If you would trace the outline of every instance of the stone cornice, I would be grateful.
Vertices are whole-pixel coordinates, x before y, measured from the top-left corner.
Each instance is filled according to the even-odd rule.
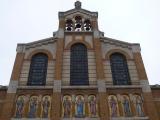
[[[33,42],[27,43],[19,43],[17,46],[17,48],[21,46],[25,46],[25,49],[33,48],[38,46],[45,45],[51,43],[53,43],[58,39],[54,37],[49,37],[51,38],[41,39],[43,40],[38,40]]]
[[[132,49],[132,46],[136,45],[140,46],[140,44],[138,43],[130,43],[119,40],[106,37],[102,37],[101,35],[100,39],[102,42],[111,44],[125,47],[131,49]]]
[[[93,12],[83,9],[73,9],[63,12],[59,12],[59,18],[62,18],[71,14],[73,14],[79,12],[83,14],[89,15],[89,16],[98,18],[98,12]]]

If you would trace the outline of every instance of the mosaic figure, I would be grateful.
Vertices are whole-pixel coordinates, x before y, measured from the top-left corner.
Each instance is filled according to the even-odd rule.
[[[43,106],[42,117],[43,118],[48,118],[50,106],[51,105],[50,102],[50,97],[49,96],[45,96],[44,98],[43,96],[42,108]]]
[[[131,116],[131,112],[128,98],[126,97],[128,96],[123,96],[123,104],[122,102],[123,105],[125,117],[126,116],[128,116],[126,117]]]
[[[96,110],[96,104],[97,106],[96,101],[96,97],[92,95],[88,97],[89,101],[89,109],[90,111],[89,112],[91,116],[91,117],[95,117],[97,115]]]
[[[143,117],[141,116],[145,116],[144,115],[142,108],[143,105],[141,97],[137,95],[136,98],[136,109],[137,115]]]
[[[72,106],[71,97],[69,96],[64,96],[63,101],[63,103],[64,115],[62,116],[66,117],[70,117],[71,113],[72,108],[71,110]]]
[[[18,97],[16,104],[16,113],[15,118],[22,118],[22,115],[24,107],[24,96],[19,96],[21,97]]]
[[[83,117],[84,116],[83,111],[84,113],[84,100],[83,96],[80,96],[80,95],[76,97],[76,114],[77,112],[76,117]]]
[[[118,115],[118,110],[117,101],[114,96],[110,96],[109,99],[110,113],[111,117],[117,117]]]
[[[38,97],[34,96],[30,98],[29,109],[28,117],[31,118],[35,118],[36,116],[37,109],[38,103]]]

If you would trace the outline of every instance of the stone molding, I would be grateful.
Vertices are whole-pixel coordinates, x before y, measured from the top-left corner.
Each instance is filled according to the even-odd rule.
[[[106,83],[105,82],[107,81],[103,80],[97,80],[98,90],[98,92],[106,92]]]
[[[137,53],[141,52],[141,49],[139,44],[135,44],[137,45],[132,45],[132,49],[133,53],[136,53],[139,52]]]
[[[100,118],[63,118],[60,120],[100,120]]]
[[[11,118],[11,120],[50,120],[50,118]]]
[[[93,85],[95,86],[62,86],[62,89],[97,89],[97,86]]]
[[[145,92],[151,92],[151,90],[148,80],[140,80],[140,84],[142,88],[142,91]]]
[[[17,53],[24,53],[25,51],[26,45],[24,44],[18,44],[16,49]]]
[[[114,117],[116,118],[113,117],[109,119],[112,120],[149,120],[149,117]]]
[[[61,92],[61,80],[54,80],[54,84],[53,91],[56,92]]]
[[[9,86],[7,92],[8,93],[16,93],[18,86],[18,80],[10,80]]]
[[[18,89],[53,89],[53,86],[18,86]]]

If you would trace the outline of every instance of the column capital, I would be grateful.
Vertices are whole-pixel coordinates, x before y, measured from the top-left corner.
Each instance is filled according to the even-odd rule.
[[[105,80],[97,80],[98,88],[98,92],[106,92],[106,85]]]
[[[61,92],[61,80],[54,80],[54,83],[53,92]]]

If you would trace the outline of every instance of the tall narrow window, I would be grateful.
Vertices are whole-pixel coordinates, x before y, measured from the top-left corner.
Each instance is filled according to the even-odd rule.
[[[127,62],[125,56],[119,53],[116,53],[112,54],[110,58],[111,66],[112,76],[113,80],[113,84],[116,85],[129,85],[131,84],[129,75]]]
[[[48,59],[47,55],[46,55],[42,53],[37,53],[39,54],[34,55],[31,60],[31,62],[29,74],[28,81],[28,85],[36,85],[34,86],[39,85],[45,85],[46,81],[46,77],[47,69]]]
[[[73,85],[89,85],[88,74],[88,64],[87,49],[85,45],[79,43],[77,44],[72,45],[71,50],[70,68],[70,84]]]

